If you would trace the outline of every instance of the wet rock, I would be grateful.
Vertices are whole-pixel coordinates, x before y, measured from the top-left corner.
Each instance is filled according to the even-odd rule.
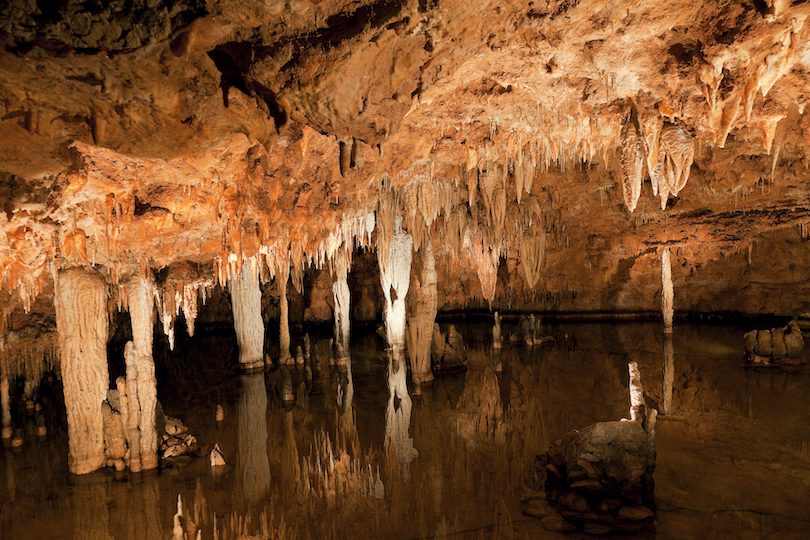
[[[650,414],[645,423],[638,421],[605,422],[596,424],[577,432],[569,433],[543,456],[539,457],[535,467],[541,466],[546,473],[546,491],[551,503],[568,523],[590,534],[606,534],[613,531],[630,531],[652,526],[655,505],[653,473],[655,464],[654,429],[654,414]]]
[[[784,336],[786,351],[788,357],[797,358],[802,354],[804,347],[804,342],[803,337],[798,325],[792,322],[788,326]]]
[[[752,353],[755,351],[757,344],[757,332],[755,329],[744,334],[744,351],[747,353]]]
[[[759,330],[757,334],[757,344],[754,352],[761,356],[770,356],[772,352],[772,343],[770,330]]]
[[[772,357],[776,360],[784,358],[787,354],[784,337],[784,330],[780,328],[773,328],[771,331],[772,353]]]

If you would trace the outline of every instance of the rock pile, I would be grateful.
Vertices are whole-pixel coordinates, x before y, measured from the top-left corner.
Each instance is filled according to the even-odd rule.
[[[655,465],[655,449],[653,440],[644,429],[640,421],[598,423],[579,431],[569,432],[560,443],[538,458],[536,467],[546,472],[546,489],[550,502],[565,520],[590,534],[604,534],[614,531],[635,531],[652,526],[655,505],[653,472]]]
[[[188,430],[179,419],[167,416],[165,416],[165,429],[159,449],[160,455],[164,459],[180,456],[197,450],[198,446],[196,438],[188,432]]]
[[[653,471],[655,467],[655,426],[657,411],[648,407],[644,398],[638,367],[634,361],[628,365],[630,380],[630,420],[597,423],[582,430],[569,432],[562,440],[537,459],[535,466],[538,473],[545,474],[545,484],[548,500],[566,523],[553,522],[555,530],[567,530],[580,529],[589,534],[605,534],[615,531],[634,531],[653,527],[655,507]]]
[[[772,363],[783,365],[797,365],[807,363],[802,357],[804,342],[801,330],[795,321],[791,321],[785,328],[774,328],[770,330],[752,330],[744,335],[744,349],[747,361],[756,364],[767,365]]]

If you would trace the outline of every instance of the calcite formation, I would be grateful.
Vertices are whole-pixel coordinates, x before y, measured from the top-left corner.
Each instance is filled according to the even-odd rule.
[[[372,322],[385,313],[390,344],[403,345],[411,258],[429,245],[434,259],[437,311],[470,308],[506,311],[631,313],[658,311],[659,265],[667,249],[680,312],[730,311],[795,316],[810,309],[808,233],[810,190],[805,182],[810,124],[804,114],[810,86],[809,4],[775,1],[678,0],[622,2],[551,0],[422,1],[330,0],[267,3],[249,0],[135,1],[119,8],[71,1],[54,4],[13,0],[0,7],[0,320],[2,377],[33,377],[51,369],[70,372],[62,337],[36,341],[53,330],[61,272],[88,271],[101,276],[103,290],[123,309],[132,309],[125,290],[133,275],[151,278],[163,330],[173,345],[176,319],[182,311],[189,336],[208,293],[249,271],[264,294],[263,320],[279,318],[279,361],[291,362],[289,326],[298,322],[286,296],[323,294],[311,285],[342,256],[352,263],[345,282],[338,271],[334,293],[304,308],[308,322],[323,322],[337,306],[338,341],[346,342],[347,316]]]

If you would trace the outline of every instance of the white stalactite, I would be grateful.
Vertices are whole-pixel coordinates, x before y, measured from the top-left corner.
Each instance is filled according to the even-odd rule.
[[[264,325],[261,312],[261,290],[254,264],[246,263],[239,274],[231,278],[229,285],[234,323],[239,349],[239,361],[242,369],[248,370],[264,366]]]
[[[108,331],[107,287],[105,281],[98,273],[78,268],[59,272],[54,300],[60,348],[65,400],[68,421],[69,449],[68,463],[70,472],[77,474],[85,474],[101,468],[105,463],[103,422],[101,408],[102,402],[106,399],[109,382],[106,347]]]
[[[673,328],[674,306],[674,290],[671,273],[670,253],[669,248],[664,248],[662,252],[662,303],[663,329],[665,333],[671,333]]]
[[[126,429],[128,434],[132,434],[132,430],[137,424],[139,433],[139,448],[140,466],[143,471],[158,467],[156,420],[155,415],[157,396],[155,370],[153,355],[153,332],[155,320],[155,287],[150,275],[146,278],[138,275],[133,277],[128,286],[128,302],[133,334],[132,346],[128,354],[125,346],[125,359],[127,366],[128,425]],[[130,456],[134,445],[130,443]],[[131,419],[133,415],[137,416],[136,420]],[[130,469],[133,470],[131,458]]]
[[[347,281],[348,267],[347,257],[343,251],[339,251],[336,255],[334,261],[334,273],[335,273],[333,286],[334,304],[334,316],[335,326],[334,333],[335,343],[341,345],[344,354],[348,355],[349,350],[350,324],[350,292]]]
[[[403,348],[405,343],[406,308],[405,301],[410,283],[410,274],[412,258],[413,238],[401,228],[402,218],[398,215],[395,219],[387,266],[381,265],[381,280],[385,301],[385,322],[389,347]]]

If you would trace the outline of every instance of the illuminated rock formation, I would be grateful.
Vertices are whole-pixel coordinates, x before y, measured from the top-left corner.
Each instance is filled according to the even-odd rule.
[[[406,306],[406,297],[409,288],[412,257],[413,238],[401,228],[402,219],[400,216],[395,216],[393,226],[387,257],[380,259],[381,282],[385,301],[384,315],[387,338],[389,347],[403,349],[405,344]],[[387,246],[383,245],[380,249],[385,250]]]
[[[335,343],[341,346],[344,354],[348,354],[349,349],[350,317],[350,308],[351,294],[347,283],[348,265],[347,257],[344,251],[339,250],[336,255],[333,261],[333,276],[334,318],[334,337]]]
[[[257,272],[252,262],[245,262],[240,274],[231,278],[229,285],[234,322],[239,348],[240,369],[247,370],[264,367],[264,325],[261,312],[261,291]]]
[[[429,239],[422,248],[422,267],[421,276],[414,279],[408,298],[408,309],[407,338],[408,352],[411,368],[411,377],[415,383],[425,383],[434,379],[431,369],[431,348],[433,336],[433,331],[437,310],[437,277],[431,244]]]
[[[98,469],[105,465],[103,421],[101,407],[107,396],[109,381],[106,349],[108,325],[107,316],[107,287],[103,278],[95,272],[78,268],[73,268],[59,273],[55,298],[56,318],[62,361],[65,400],[68,422],[69,450],[68,461],[70,472],[76,474],[85,474]]]

